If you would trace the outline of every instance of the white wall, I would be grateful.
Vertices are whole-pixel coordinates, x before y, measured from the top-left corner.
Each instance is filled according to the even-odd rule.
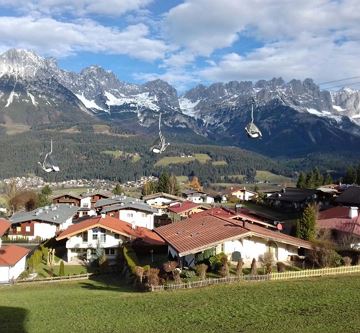
[[[173,200],[163,197],[159,197],[151,199],[145,201],[148,205],[153,206],[161,206],[166,205],[173,201]]]
[[[154,229],[154,214],[140,211],[127,209],[124,209],[119,211],[119,219],[126,222],[130,223],[136,226],[143,227],[150,229]]]
[[[51,224],[47,223],[39,222],[34,222],[34,236],[32,237],[27,237],[30,239],[36,238],[37,236],[41,238],[42,239],[48,239],[54,237],[56,233],[56,225]]]
[[[88,236],[88,241],[83,242],[82,233],[71,237],[67,240],[66,245],[67,250],[68,248],[68,255],[67,260],[71,262],[73,258],[77,256],[77,253],[73,249],[92,249],[90,248],[96,249],[98,245],[98,241],[100,241],[100,248],[116,248],[123,243],[127,238],[119,234],[119,239],[115,239],[115,234],[110,231],[106,230],[106,237],[105,242],[101,242],[101,238],[102,237],[98,236],[98,240],[93,240],[93,229],[87,230]]]
[[[91,208],[91,197],[84,197],[86,198],[82,198],[80,201],[80,207],[85,208]]]
[[[12,279],[16,279],[25,269],[26,265],[26,256],[25,256],[20,260],[13,266],[4,266],[0,267],[0,282],[5,283],[3,282],[8,282]]]

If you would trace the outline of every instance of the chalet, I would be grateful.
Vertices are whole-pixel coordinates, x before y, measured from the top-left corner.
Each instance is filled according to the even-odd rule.
[[[54,197],[53,196],[52,202],[53,200],[53,204],[66,204],[75,206],[79,207],[78,213],[78,217],[81,217],[89,215],[90,216],[96,215],[96,212],[92,204],[91,197],[89,196],[79,196],[71,194],[65,194]]]
[[[355,206],[360,208],[360,186],[350,186],[342,193],[335,199],[335,202],[340,205],[349,206]]]
[[[107,199],[111,197],[112,197],[113,194],[111,192],[99,191],[97,192],[86,192],[81,194],[81,197],[86,198],[90,198],[91,206],[89,207],[94,208],[96,203],[100,200],[103,199]]]
[[[250,191],[245,188],[235,188],[231,187],[229,190],[229,196],[233,196],[242,201],[249,201],[255,199],[258,195],[256,192]]]
[[[66,204],[58,204],[39,208],[29,212],[20,212],[15,214],[10,218],[11,226],[7,236],[12,239],[23,238],[28,240],[41,239],[48,239],[54,237],[56,233],[67,228],[68,226],[72,224],[75,216],[77,216],[79,207],[73,206]]]
[[[360,222],[359,207],[352,207],[338,206],[319,212],[317,219],[316,226],[320,233],[326,230],[330,232],[330,236],[335,242],[341,246],[349,247],[353,248],[360,249]]]
[[[156,209],[158,209],[160,214],[166,211],[166,210],[170,204],[179,203],[183,202],[186,200],[184,198],[173,195],[167,193],[159,192],[161,193],[157,193],[145,196],[142,198],[145,203]]]
[[[122,201],[116,204],[111,205],[106,207],[101,210],[101,213],[109,216],[114,217],[138,227],[142,227],[150,229],[154,229],[154,217],[158,211],[147,204],[137,199],[133,201]]]
[[[182,192],[182,196],[188,201],[190,201],[196,203],[201,203],[210,204],[214,203],[214,197],[211,196],[205,193],[205,192],[188,189]]]
[[[61,233],[56,239],[58,241],[66,239],[67,259],[68,262],[79,260],[86,260],[91,261],[96,259],[96,252],[98,248],[104,249],[105,254],[109,260],[114,260],[118,253],[119,247],[126,242],[139,238],[145,242],[150,244],[161,245],[165,242],[156,234],[146,228],[136,227],[131,224],[113,217],[103,215],[89,218],[71,226]]]
[[[26,257],[30,250],[19,246],[14,245],[2,246],[1,237],[7,232],[11,225],[8,221],[1,219],[0,222],[0,283],[8,283],[15,279],[25,270],[26,264]]]
[[[170,255],[178,259],[183,266],[192,266],[196,264],[197,257],[205,252],[212,255],[224,252],[232,261],[236,261],[241,258],[245,263],[249,264],[253,258],[257,259],[262,255],[269,251],[273,253],[275,260],[282,261],[286,261],[290,260],[291,256],[299,254],[299,249],[311,249],[312,247],[309,242],[287,235],[277,231],[270,230],[261,226],[245,222],[213,215],[197,214],[188,219],[157,228],[154,230],[159,236],[163,238],[168,245],[168,251]]]
[[[270,195],[265,200],[272,206],[277,208],[281,208],[285,210],[301,210],[307,206],[308,204],[318,202],[318,197],[317,190],[309,189],[302,189],[289,187],[283,189],[280,191]]]
[[[207,209],[208,209],[208,207],[198,203],[196,203],[189,201],[185,201],[181,203],[177,203],[169,205],[168,209],[168,213],[170,218],[173,222],[176,221],[186,218],[193,214],[198,213]]]

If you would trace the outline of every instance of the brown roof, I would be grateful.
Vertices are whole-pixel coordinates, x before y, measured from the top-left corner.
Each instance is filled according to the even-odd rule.
[[[183,256],[194,252],[194,251],[198,252],[217,245],[225,240],[239,238],[240,235],[244,235],[248,233],[248,231],[240,226],[229,221],[212,215],[202,216],[196,216],[197,214],[192,217],[185,220],[159,227],[154,230],[157,233],[179,253],[179,256]]]
[[[156,234],[151,230],[146,228],[140,227],[133,228],[131,224],[110,216],[100,217],[102,216],[95,216],[97,217],[92,217],[70,226],[57,237],[56,240],[60,240],[65,238],[69,238],[82,232],[93,228],[98,227],[106,229],[118,234],[131,238],[140,238],[145,242],[150,244],[159,245],[164,244],[164,241]]]
[[[10,245],[8,246],[4,246],[0,248],[0,266],[13,266],[25,256],[30,252],[30,250],[23,247],[18,246],[14,245]]]
[[[350,207],[338,207],[331,208],[321,212],[318,214],[318,218],[316,224],[319,229],[331,229],[352,234],[360,237],[360,215],[350,219],[349,213]]]
[[[197,207],[202,207],[202,204],[191,202],[193,201],[184,201],[184,202],[172,205],[168,207],[168,211],[172,212],[177,214],[185,212]]]
[[[9,228],[11,224],[10,222],[4,219],[0,219],[0,237],[4,235]]]
[[[228,240],[242,238],[248,236],[255,236],[282,242],[288,244],[309,249],[312,248],[311,243],[279,232],[270,230],[266,228],[249,223],[212,215],[195,214],[195,215],[185,220],[159,227],[154,230],[157,233],[171,246],[178,252],[180,257],[193,253],[199,252],[206,249],[211,248]]]

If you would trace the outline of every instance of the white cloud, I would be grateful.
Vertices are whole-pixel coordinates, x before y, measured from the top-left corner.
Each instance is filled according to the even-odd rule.
[[[304,33],[295,40],[270,43],[245,56],[234,53],[227,54],[218,62],[198,72],[198,74],[201,78],[212,81],[246,80],[267,79],[277,76],[281,76],[287,80],[295,78],[303,79],[307,77],[311,77],[319,82],[339,78],[360,75],[360,69],[358,65],[358,56],[360,53],[360,44],[357,42],[345,42],[340,45],[335,43],[330,39],[323,37],[314,37]]]
[[[45,14],[69,14],[75,16],[82,16],[94,14],[97,15],[118,16],[130,11],[138,10],[145,7],[154,0],[107,0],[103,1],[97,0],[35,0],[31,1],[23,0],[0,0],[0,6],[5,6],[13,8],[24,13],[33,12],[37,12]]]
[[[112,27],[103,26],[91,20],[78,20],[74,22],[64,22],[58,21],[52,18],[35,18],[27,16],[28,17],[1,17],[0,22],[0,48],[20,47],[32,49],[42,54],[61,57],[78,52],[84,51],[97,53],[120,54],[149,61],[163,58],[168,48],[163,41],[148,37],[150,34],[148,27],[144,24],[130,25],[126,29],[122,30]]]

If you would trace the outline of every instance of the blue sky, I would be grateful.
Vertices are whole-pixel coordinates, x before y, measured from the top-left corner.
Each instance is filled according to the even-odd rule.
[[[184,1],[166,0],[38,0],[34,1],[18,0],[0,0],[0,52],[15,47],[32,49],[41,55],[55,57],[62,68],[77,71],[89,65],[96,64],[113,71],[122,81],[141,82],[158,78],[168,81],[181,91],[200,83],[207,84],[218,81],[268,79],[281,76],[286,80],[312,77],[317,83],[360,75],[359,57],[360,51],[360,14],[358,0],[304,0],[295,2],[291,0],[188,0]]]

